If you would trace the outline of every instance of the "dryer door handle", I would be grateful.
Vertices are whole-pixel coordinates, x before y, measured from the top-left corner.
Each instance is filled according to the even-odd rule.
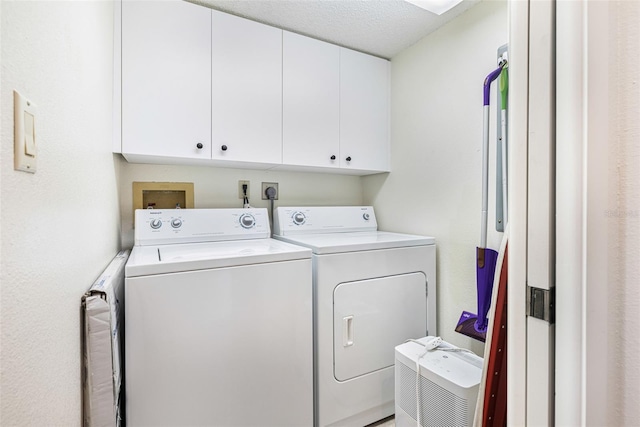
[[[354,319],[353,315],[343,317],[343,347],[348,347],[354,345],[353,336],[353,319]]]

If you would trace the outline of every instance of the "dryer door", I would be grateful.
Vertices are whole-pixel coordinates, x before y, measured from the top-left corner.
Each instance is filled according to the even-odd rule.
[[[426,336],[427,295],[426,278],[422,272],[405,274],[338,284],[334,291],[334,375],[337,381],[345,381],[381,369],[394,365],[394,348],[409,338],[418,338]]]

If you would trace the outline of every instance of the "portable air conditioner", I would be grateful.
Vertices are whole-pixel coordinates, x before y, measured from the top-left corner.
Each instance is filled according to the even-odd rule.
[[[419,403],[421,418],[421,426],[472,426],[479,386],[482,374],[483,358],[471,353],[445,350],[458,348],[443,341],[437,348],[427,352],[420,360],[419,393]],[[425,351],[425,347],[414,342],[408,342],[395,347],[395,426],[400,427],[415,427],[417,422],[418,404],[416,385],[417,375],[416,359]],[[427,337],[416,340],[424,344],[429,343],[435,337]]]

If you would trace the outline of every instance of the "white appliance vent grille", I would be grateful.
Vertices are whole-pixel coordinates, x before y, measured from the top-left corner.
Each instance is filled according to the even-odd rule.
[[[426,427],[457,426],[465,426],[469,417],[467,400],[454,394],[421,375],[420,380],[421,416],[422,426]],[[396,404],[412,418],[417,421],[416,410],[416,372],[402,363],[395,363],[399,367],[400,385],[400,390],[397,391]]]

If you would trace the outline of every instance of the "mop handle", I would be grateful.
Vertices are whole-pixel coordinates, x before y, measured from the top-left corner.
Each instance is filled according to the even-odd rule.
[[[481,224],[481,248],[486,248],[487,238],[487,225],[488,221],[487,217],[488,205],[488,175],[489,153],[489,120],[490,88],[491,84],[500,74],[502,70],[502,66],[500,66],[486,77],[484,81],[484,98],[483,109],[484,129],[483,136],[482,159],[482,201]]]
[[[507,155],[507,144],[508,140],[507,135],[507,113],[508,91],[508,64],[506,60],[502,64],[503,68],[500,75],[499,86],[501,97],[501,125],[502,141],[501,145],[502,183],[503,211],[503,229],[506,230],[506,226],[508,222],[508,173],[507,166],[508,162]]]
[[[483,135],[483,141],[482,156],[483,160],[482,165],[482,200],[481,223],[481,241],[479,247],[486,248],[487,244],[488,211],[488,165],[489,151],[488,147],[489,143],[489,114],[490,108],[488,104],[483,107],[483,118],[485,125]]]

